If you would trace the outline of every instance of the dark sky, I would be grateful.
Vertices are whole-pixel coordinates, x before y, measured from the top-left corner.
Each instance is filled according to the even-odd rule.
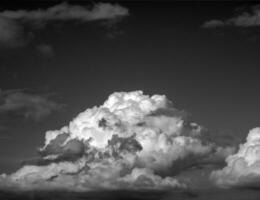
[[[31,29],[30,25],[26,24],[24,32],[29,36],[25,45],[14,47],[0,46],[0,87],[3,92],[13,89],[24,89],[38,94],[47,93],[64,107],[39,120],[33,120],[8,113],[0,114],[0,173],[13,171],[21,161],[33,157],[36,153],[35,149],[43,144],[45,131],[52,129],[58,129],[65,125],[80,112],[89,107],[102,104],[109,94],[115,91],[143,90],[145,94],[164,94],[171,100],[177,108],[186,110],[192,114],[193,120],[213,131],[222,131],[231,130],[239,137],[245,137],[249,129],[259,125],[260,101],[260,81],[259,77],[260,49],[259,27],[227,27],[205,28],[201,26],[208,20],[230,18],[242,9],[246,9],[254,5],[244,2],[148,2],[120,2],[120,5],[129,9],[129,15],[117,22],[111,23],[101,20],[84,23],[72,21],[47,23],[38,28]],[[8,10],[45,8],[55,5],[58,1],[45,2],[25,1],[20,1],[15,4],[0,2],[0,11]],[[78,2],[72,1],[71,4],[86,5],[90,2]]]

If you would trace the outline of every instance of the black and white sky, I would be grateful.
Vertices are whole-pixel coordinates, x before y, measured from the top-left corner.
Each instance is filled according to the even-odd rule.
[[[210,1],[195,2],[191,1],[140,1],[97,2],[87,1],[19,1],[0,1],[0,173],[11,173],[18,169],[24,161],[33,159],[37,154],[37,148],[44,145],[45,131],[59,129],[87,108],[100,105],[114,92],[142,90],[146,95],[162,94],[172,101],[174,106],[189,113],[193,121],[207,128],[214,137],[224,141],[231,137],[234,144],[244,143],[249,130],[260,125],[260,81],[259,76],[260,55],[260,6],[257,2],[235,1],[224,2]]]

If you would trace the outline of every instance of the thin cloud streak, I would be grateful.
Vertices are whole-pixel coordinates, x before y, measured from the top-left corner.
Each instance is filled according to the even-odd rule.
[[[129,15],[128,9],[117,4],[103,3],[99,3],[93,6],[91,9],[87,7],[76,5],[70,5],[66,3],[63,3],[56,5],[45,10],[44,9],[30,10],[32,11],[24,10],[15,10],[17,11],[8,10],[1,12],[0,15],[10,19],[41,22],[43,21],[64,20],[62,21],[73,20],[90,21],[99,20],[114,19],[119,17],[123,17]]]
[[[18,89],[16,90],[0,90],[0,115],[12,114],[14,115],[21,116],[28,119],[36,120],[36,121],[41,119],[49,115],[55,111],[59,110],[64,107],[63,106],[63,105],[51,100],[48,94],[36,94],[25,91],[25,90]]]
[[[249,12],[244,12],[236,16],[232,17],[231,18],[222,20],[218,19],[213,19],[205,22],[202,26],[202,27],[207,28],[211,28],[228,26],[245,27],[250,27],[259,26],[260,24],[260,5],[255,6],[251,7]]]
[[[79,21],[83,23],[93,21],[103,20],[108,21],[118,22],[124,17],[129,15],[128,9],[117,4],[105,3],[101,3],[95,4],[91,7],[87,6],[75,5],[70,5],[67,3],[61,3],[46,9],[24,10],[5,10],[0,13],[0,45],[7,47],[19,47],[24,46],[31,40],[34,35],[33,33],[34,29],[44,28],[46,24],[53,21]],[[25,23],[28,30],[25,32]]]

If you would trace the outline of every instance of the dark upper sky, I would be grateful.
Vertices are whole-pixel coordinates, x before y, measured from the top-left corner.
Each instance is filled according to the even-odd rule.
[[[80,112],[89,107],[102,104],[109,94],[115,91],[143,90],[147,94],[164,94],[171,99],[177,108],[186,110],[192,114],[194,120],[212,130],[231,130],[240,137],[246,135],[248,130],[259,125],[260,79],[259,80],[260,50],[259,26],[246,27],[240,26],[202,27],[205,22],[214,19],[222,20],[233,17],[239,12],[250,8],[253,4],[242,2],[237,3],[227,2],[130,2],[121,1],[120,5],[129,9],[129,15],[118,21],[112,21],[101,20],[85,22],[72,21],[54,21],[38,25],[24,24],[19,34],[27,39],[20,45],[0,45],[0,87],[2,91],[8,91],[12,89],[19,89],[20,93],[31,92],[38,95],[46,94],[63,106],[42,118],[34,120],[26,115],[18,115],[14,112],[0,112],[0,172],[9,172],[16,168],[18,163],[35,155],[35,148],[42,146],[45,130],[58,129],[65,125]],[[20,1],[15,4],[0,2],[0,11],[9,10],[46,8],[59,3],[58,1]],[[89,2],[68,1],[72,4],[89,5]]]

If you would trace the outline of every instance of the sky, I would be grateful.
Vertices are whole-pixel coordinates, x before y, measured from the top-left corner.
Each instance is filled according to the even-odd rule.
[[[23,162],[36,157],[38,148],[44,145],[45,131],[61,128],[85,109],[101,105],[112,92],[126,92],[140,90],[149,95],[157,94],[166,95],[175,107],[192,115],[192,120],[208,129],[216,138],[224,134],[231,134],[234,140],[244,143],[250,129],[259,126],[260,101],[259,56],[260,48],[259,25],[260,8],[256,3],[240,2],[191,2],[123,1],[101,4],[85,1],[23,1],[11,2],[3,1],[0,5],[0,173],[10,173],[20,168]],[[60,13],[50,9],[59,4]],[[73,8],[70,14],[66,14],[71,7]]]

